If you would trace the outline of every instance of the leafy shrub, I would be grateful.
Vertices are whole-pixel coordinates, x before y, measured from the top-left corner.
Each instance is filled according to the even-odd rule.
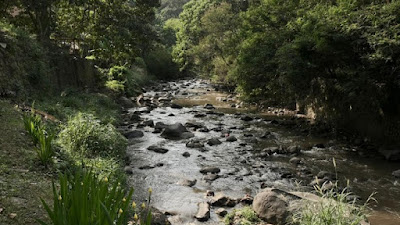
[[[126,147],[127,141],[116,129],[112,124],[103,124],[95,117],[91,114],[81,113],[77,113],[74,117],[70,118],[66,125],[64,125],[62,130],[59,134],[58,144],[66,150],[72,153],[82,154],[90,157],[98,155],[103,156],[117,156],[123,154]]]
[[[87,225],[91,224],[102,225],[118,225],[127,224],[131,197],[133,193],[133,188],[126,192],[120,185],[119,180],[109,181],[107,177],[101,180],[92,172],[77,172],[74,176],[60,175],[59,182],[59,189],[53,182],[53,204],[52,208],[42,199],[42,203],[47,212],[50,219],[51,223],[47,223],[39,221],[41,225]]]
[[[123,94],[125,89],[124,83],[123,81],[113,80],[109,80],[111,81],[107,81],[105,85],[108,89],[119,94]]]

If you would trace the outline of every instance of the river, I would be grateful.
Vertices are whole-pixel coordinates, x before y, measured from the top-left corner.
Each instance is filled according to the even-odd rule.
[[[200,129],[188,128],[202,144],[211,138],[217,138],[223,143],[212,146],[206,144],[199,148],[190,148],[186,146],[188,139],[180,140],[169,140],[162,137],[151,127],[128,127],[144,132],[144,137],[132,139],[128,148],[129,164],[133,171],[129,178],[129,183],[135,190],[135,199],[142,200],[146,198],[148,186],[153,189],[151,206],[169,214],[169,221],[173,224],[222,224],[221,220],[214,212],[217,208],[211,208],[211,218],[206,222],[200,222],[193,218],[197,211],[197,203],[205,201],[207,190],[223,194],[232,198],[240,198],[246,195],[254,196],[264,187],[273,187],[290,191],[310,191],[314,190],[309,184],[320,171],[334,172],[342,183],[349,182],[352,193],[363,202],[373,193],[378,202],[371,204],[372,210],[369,216],[371,225],[400,225],[400,183],[390,174],[395,170],[400,169],[400,164],[363,154],[348,144],[326,137],[319,137],[294,129],[290,125],[294,120],[286,116],[259,114],[252,109],[231,107],[235,99],[226,99],[228,94],[215,91],[208,82],[196,79],[165,83],[152,87],[144,94],[144,98],[153,99],[164,96],[166,102],[172,99],[173,103],[184,107],[171,108],[169,103],[159,105],[148,110],[148,107],[139,106],[129,109],[129,113],[140,114],[141,119],[168,124],[178,123],[195,125]],[[300,146],[301,151],[296,157],[300,159],[301,163],[289,163],[295,155],[285,154],[265,154],[265,149],[280,146]],[[198,171],[206,166],[220,167],[219,177],[212,181],[205,180],[205,176]],[[164,155],[146,149],[154,145],[160,146],[168,150]],[[186,180],[196,180],[195,186],[190,187],[181,184]],[[227,135],[237,137],[237,141],[230,142],[226,141]],[[217,109],[205,109],[204,104],[211,104]],[[337,166],[332,165],[334,158]]]

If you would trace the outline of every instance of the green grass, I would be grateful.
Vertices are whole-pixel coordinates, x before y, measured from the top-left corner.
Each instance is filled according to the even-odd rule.
[[[251,207],[247,206],[246,207],[239,209],[235,209],[224,217],[224,224],[229,225],[233,224],[250,225],[262,223],[261,222],[256,213]]]
[[[33,143],[30,137],[25,132],[22,114],[10,103],[4,100],[0,100],[0,125],[1,129],[0,142],[0,206],[3,210],[0,214],[0,224],[11,224],[15,225],[36,224],[35,219],[38,218],[45,219],[45,211],[41,205],[39,198],[50,199],[51,195],[51,181],[53,174],[43,167],[37,158]],[[9,216],[15,213],[16,215],[13,219]]]
[[[133,189],[126,191],[121,186],[119,180],[112,180],[106,177],[99,180],[97,175],[89,171],[76,172],[72,175],[60,175],[58,189],[53,182],[53,202],[52,207],[43,200],[42,202],[50,218],[50,223],[39,221],[43,225],[86,225],[90,224],[105,225],[118,225],[127,224],[131,205],[130,200],[133,193]]]
[[[316,202],[308,201],[303,202],[299,211],[293,215],[291,223],[297,225],[322,225],[320,224],[329,225],[359,225],[363,221],[367,221],[366,212],[368,203],[373,200],[372,196],[367,200],[365,204],[361,205],[356,204],[356,201],[348,202],[347,197],[352,194],[345,189],[339,192],[337,184],[336,187],[326,191],[323,187],[316,186],[316,190],[321,196],[320,200]]]
[[[36,108],[49,114],[64,122],[68,120],[68,118],[78,113],[79,112],[91,114],[100,119],[101,122],[106,123],[110,123],[115,124],[120,121],[120,108],[116,102],[110,97],[104,94],[98,93],[82,93],[75,90],[67,90],[59,94],[51,96],[38,96],[31,99],[31,102],[35,101],[35,106]]]

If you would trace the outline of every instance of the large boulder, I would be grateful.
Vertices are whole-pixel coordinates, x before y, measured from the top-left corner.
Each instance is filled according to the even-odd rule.
[[[289,204],[284,196],[272,190],[268,190],[260,193],[255,196],[253,203],[253,209],[259,217],[269,223],[280,225],[286,224],[287,219],[290,214],[288,208]]]
[[[180,123],[176,123],[171,125],[166,125],[166,126],[164,130],[161,135],[163,137],[167,139],[187,139],[195,136],[194,135],[194,134],[190,132]]]

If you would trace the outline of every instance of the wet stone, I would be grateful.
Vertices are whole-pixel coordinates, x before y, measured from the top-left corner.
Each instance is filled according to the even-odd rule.
[[[213,139],[209,139],[207,142],[207,144],[211,146],[218,145],[222,144],[223,143],[216,138],[211,138]]]
[[[210,202],[212,206],[227,207],[233,207],[237,204],[237,200],[233,199],[222,194],[217,194],[219,195],[214,196]]]
[[[245,115],[246,116],[242,116],[240,119],[244,121],[247,121],[248,122],[253,120],[253,118],[249,116]]]
[[[124,136],[128,139],[140,138],[144,136],[144,133],[142,131],[136,130],[132,130],[134,131],[130,131],[124,134]]]
[[[168,152],[169,150],[158,146],[152,145],[154,146],[149,146],[147,149],[151,151],[155,151],[153,152],[164,154]]]
[[[202,178],[206,181],[213,181],[219,178],[220,176],[217,174],[208,174],[206,175]]]
[[[171,108],[176,109],[181,109],[184,108],[180,105],[173,103],[171,104]]]
[[[201,169],[200,172],[200,173],[205,174],[209,173],[216,174],[220,172],[220,169],[217,167],[205,167]]]
[[[227,143],[228,142],[233,142],[237,141],[237,138],[234,136],[232,135],[226,138]]]
[[[204,107],[206,109],[210,109],[208,110],[212,109],[215,109],[215,107],[211,104],[205,104]]]
[[[210,217],[210,205],[208,203],[204,202],[198,204],[198,210],[196,216],[195,214],[195,218],[199,221],[203,222],[208,220]]]
[[[195,185],[197,182],[197,180],[196,179],[192,180],[184,179],[185,180],[180,180],[178,183],[179,185],[191,187]]]
[[[222,208],[220,208],[215,211],[215,212],[217,215],[221,217],[225,217],[227,214],[228,213],[226,209]]]
[[[124,166],[124,172],[127,174],[133,174],[132,168],[130,166],[126,166],[125,168]]]

